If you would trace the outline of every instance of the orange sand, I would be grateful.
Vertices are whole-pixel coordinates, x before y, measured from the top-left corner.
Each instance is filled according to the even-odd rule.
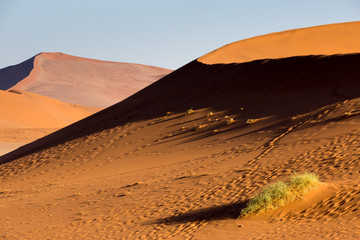
[[[268,34],[247,39],[238,41],[224,46],[199,58],[199,61],[206,64],[233,63],[239,63],[251,61],[259,59],[270,59],[283,58],[295,56],[343,54],[349,53],[360,52],[360,21],[353,22],[325,25],[307,28],[297,29],[287,31]]]
[[[360,138],[360,67],[360,53],[325,56],[301,56],[269,60],[261,60],[244,63],[211,65],[193,61],[125,100],[91,116],[23,147],[0,158],[0,208],[2,236],[11,239],[274,239],[357,239],[360,234]],[[248,218],[236,219],[246,202],[264,186],[278,180],[283,180],[293,172],[314,171],[325,184],[301,200],[277,210]],[[301,31],[305,33],[324,29],[320,27]],[[336,29],[347,28],[348,24],[340,24]],[[185,113],[191,108],[195,111],[191,114]]]
[[[85,107],[72,104],[64,103],[54,99],[36,94],[31,93],[24,91],[12,90],[10,91],[0,91],[0,101],[2,104],[0,111],[1,116],[0,123],[0,128],[59,128],[74,122],[87,116],[95,112],[100,109]]]
[[[54,131],[88,116],[99,110],[99,108],[84,107],[72,104],[64,103],[57,100],[24,91],[19,91],[15,90],[5,91],[0,91],[0,100],[1,104],[0,113],[0,154],[3,154],[20,146],[49,134]]]

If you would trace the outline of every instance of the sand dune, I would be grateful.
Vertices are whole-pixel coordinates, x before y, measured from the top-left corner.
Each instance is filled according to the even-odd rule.
[[[360,69],[356,66],[360,60],[360,53],[347,54],[302,56],[254,61],[235,64],[206,64],[195,60],[121,102],[78,122],[23,147],[0,158],[0,176],[2,189],[0,195],[0,213],[4,220],[0,224],[7,238],[31,239],[35,238],[70,239],[102,238],[107,239],[295,239],[355,239],[359,236],[360,200],[359,178],[360,174],[360,114]],[[324,184],[305,198],[283,208],[247,218],[237,219],[246,202],[265,185],[286,178],[293,172],[311,171],[319,175]],[[195,110],[189,115],[189,109]]]
[[[99,110],[99,108],[84,107],[72,104],[64,103],[54,99],[36,94],[30,93],[25,91],[11,90],[9,91],[0,91],[0,103],[7,103],[2,105],[0,111],[1,117],[0,128],[7,128],[59,128],[74,122],[87,116]]]
[[[95,107],[106,107],[116,103],[122,100],[171,72],[170,70],[156,67],[137,64],[110,62],[77,57],[61,53],[42,53],[20,64],[0,70],[0,89],[5,90],[9,89],[22,90],[50,97],[64,102]]]
[[[99,108],[85,107],[61,102],[57,100],[24,91],[19,91],[15,90],[5,91],[0,91],[0,100],[1,104],[0,113],[0,154],[3,154],[32,141],[49,134],[54,131],[75,122],[92,114],[100,110]]]
[[[273,33],[242,40],[224,46],[199,58],[200,62],[207,64],[234,63],[239,63],[262,59],[269,59],[283,58],[295,56],[318,55],[344,54],[351,53],[360,52],[360,21],[326,25],[300,29],[296,29],[282,32]]]

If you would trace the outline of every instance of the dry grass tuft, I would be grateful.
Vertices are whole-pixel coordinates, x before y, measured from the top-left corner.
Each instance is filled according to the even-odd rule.
[[[253,213],[261,213],[267,210],[275,209],[283,206],[289,202],[297,199],[301,199],[307,193],[315,188],[320,184],[318,176],[312,173],[306,173],[302,174],[295,174],[291,176],[289,181],[285,183],[281,181],[275,183],[263,189],[259,194],[255,196],[250,200],[245,208],[240,212],[240,217],[243,217]]]
[[[191,108],[187,110],[186,114],[189,115],[195,112],[192,108]]]
[[[235,122],[236,121],[232,118],[228,118],[226,121],[226,124],[229,125]]]
[[[344,117],[350,117],[352,114],[352,112],[350,111],[348,111],[344,113]]]
[[[247,119],[246,123],[244,124],[249,125],[256,123],[258,120],[259,119]]]
[[[196,129],[201,129],[207,126],[209,124],[199,124]]]

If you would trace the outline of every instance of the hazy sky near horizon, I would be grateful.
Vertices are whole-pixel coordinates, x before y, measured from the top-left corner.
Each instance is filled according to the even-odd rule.
[[[135,0],[131,1],[111,0],[0,0],[0,68],[19,63],[41,52],[61,52],[73,55],[103,60],[137,63],[175,69],[215,49],[232,42],[255,36],[273,32],[325,24],[360,20],[360,0],[303,0],[299,1],[279,0],[254,0],[250,1],[234,0]]]

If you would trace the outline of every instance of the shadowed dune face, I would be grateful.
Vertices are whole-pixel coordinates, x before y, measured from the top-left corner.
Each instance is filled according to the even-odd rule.
[[[292,30],[264,35],[238,41],[224,46],[199,58],[199,61],[206,64],[237,63],[247,62],[260,59],[268,59],[285,58],[295,56],[318,55],[346,54],[360,52],[360,21],[354,22],[326,25]]]
[[[0,70],[0,90],[7,90],[18,83],[19,82],[27,77],[31,72],[33,70],[34,60],[36,56],[33,57],[17,65],[11,66],[1,69]]]
[[[2,84],[4,89],[8,88],[18,90],[22,90],[35,93],[57,99],[61,101],[85,106],[102,107],[107,107],[124,99],[141,89],[171,72],[170,70],[161,68],[137,64],[110,62],[89,59],[72,56],[60,53],[41,53],[22,64],[11,67],[11,69],[16,69],[16,73],[21,73],[21,76],[16,76],[15,71],[10,71],[6,69],[2,69],[0,73],[1,82],[6,82],[7,85]],[[33,67],[29,73],[31,63]]]

